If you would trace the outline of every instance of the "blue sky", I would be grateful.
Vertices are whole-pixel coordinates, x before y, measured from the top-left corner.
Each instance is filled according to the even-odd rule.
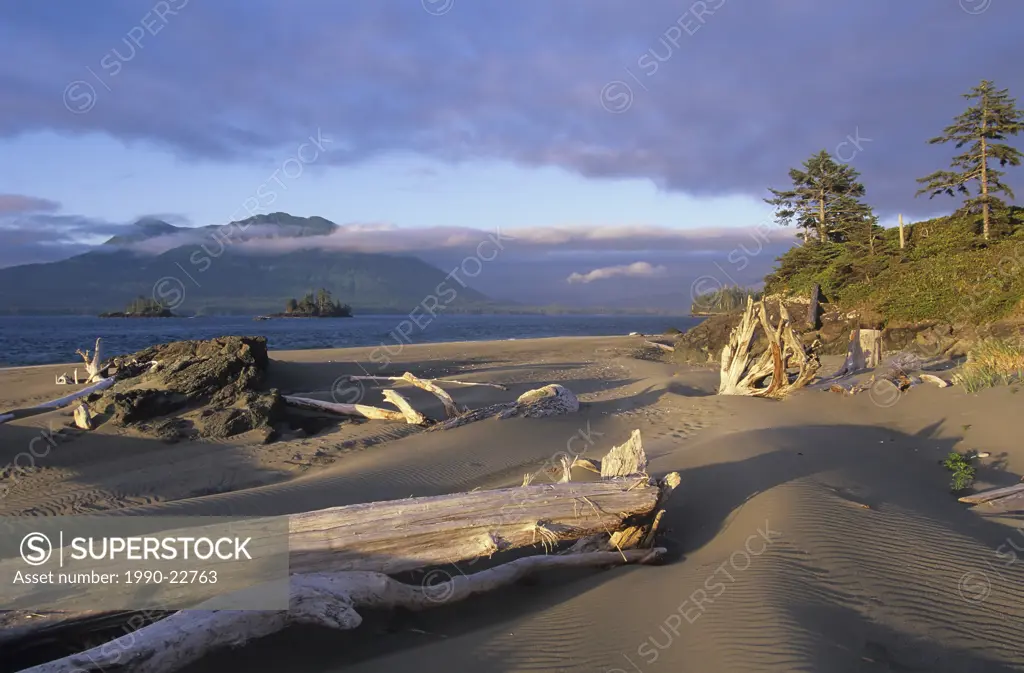
[[[901,211],[911,220],[950,211],[955,201],[914,199],[915,178],[946,166],[953,149],[926,144],[963,108],[962,94],[984,77],[1024,95],[1023,5],[1009,0],[782,0],[625,3],[620,0],[349,0],[273,0],[112,0],[100,4],[37,0],[0,7],[0,265],[68,257],[146,214],[189,226],[222,223],[251,211],[319,215],[341,224],[382,223],[400,230],[439,228],[666,228],[680,233],[711,228],[746,230],[772,220],[762,199],[768,186],[785,187],[787,170],[823,147],[861,171],[871,201],[887,224]],[[616,263],[658,262],[655,245],[623,255]],[[276,177],[273,201],[253,198]],[[694,243],[694,255],[717,250]]]

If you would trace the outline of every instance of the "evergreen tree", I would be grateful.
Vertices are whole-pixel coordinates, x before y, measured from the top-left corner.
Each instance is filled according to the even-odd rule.
[[[290,298],[286,305],[286,313],[292,313],[298,311],[298,301],[294,298]]]
[[[864,185],[859,182],[860,173],[847,164],[837,163],[824,149],[805,161],[802,169],[794,168],[788,172],[794,188],[787,190],[768,189],[775,197],[764,201],[776,207],[775,220],[781,225],[794,224],[801,229],[805,244],[815,237],[820,242],[841,242],[856,225],[872,215],[870,207],[860,202],[865,193]]]
[[[940,194],[952,195],[957,192],[967,197],[963,209],[968,212],[982,211],[983,217],[983,238],[989,241],[991,210],[1005,208],[1007,204],[993,195],[1000,192],[1015,199],[1011,189],[1000,181],[1005,172],[994,169],[994,164],[1016,166],[1021,164],[1022,152],[1000,141],[1024,129],[1024,112],[1017,108],[1015,99],[1011,98],[1007,89],[996,89],[992,81],[985,80],[962,97],[978,101],[955,119],[953,124],[945,129],[942,135],[929,140],[930,144],[954,142],[957,149],[969,144],[967,151],[952,158],[951,171],[938,171],[918,180],[923,186],[916,194],[930,193],[930,198]],[[967,183],[977,181],[977,195],[972,197]]]

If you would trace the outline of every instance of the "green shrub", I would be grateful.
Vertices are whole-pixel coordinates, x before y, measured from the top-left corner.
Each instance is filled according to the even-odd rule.
[[[948,457],[944,460],[943,465],[952,472],[951,487],[953,491],[960,491],[970,486],[973,482],[976,470],[970,463],[969,459],[963,455],[954,451],[949,453]]]

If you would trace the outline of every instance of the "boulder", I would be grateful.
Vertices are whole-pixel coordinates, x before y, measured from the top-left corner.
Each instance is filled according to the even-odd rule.
[[[155,346],[115,360],[119,378],[111,388],[96,396],[92,407],[108,415],[108,422],[168,440],[190,437],[224,438],[253,430],[263,430],[265,440],[274,434],[274,424],[285,419],[285,402],[276,390],[262,390],[261,385],[269,361],[265,338],[229,336],[205,341],[181,341]]]

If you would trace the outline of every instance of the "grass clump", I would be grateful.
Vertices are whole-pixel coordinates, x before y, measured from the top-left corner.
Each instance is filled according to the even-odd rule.
[[[976,471],[967,457],[954,451],[949,453],[948,457],[944,460],[943,465],[952,472],[951,483],[951,487],[953,491],[960,491],[965,489],[973,483]]]
[[[969,351],[967,360],[959,373],[954,376],[954,383],[961,385],[971,394],[982,389],[1024,381],[1024,341],[1017,339],[997,339],[991,338],[980,341]]]

